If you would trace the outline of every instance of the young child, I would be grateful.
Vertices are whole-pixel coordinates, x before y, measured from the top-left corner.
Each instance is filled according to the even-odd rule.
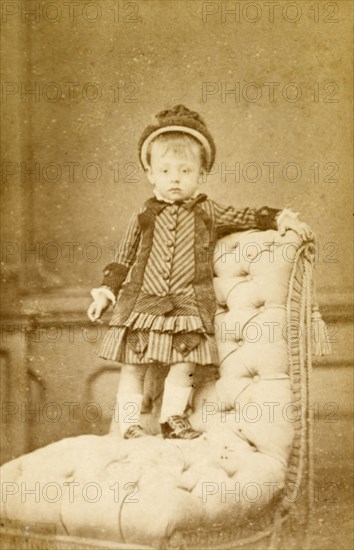
[[[96,321],[112,301],[114,305],[113,315],[99,352],[100,356],[123,364],[117,397],[120,429],[125,439],[144,435],[139,419],[143,393],[143,381],[147,367],[152,363],[170,366],[165,382],[160,419],[162,435],[166,438],[192,439],[200,435],[191,426],[184,413],[193,385],[193,375],[197,365],[219,364],[214,332],[214,317],[216,302],[213,287],[213,250],[219,233],[257,229],[278,229],[283,235],[287,229],[295,230],[305,241],[313,237],[308,226],[297,219],[297,215],[288,210],[281,211],[265,207],[258,210],[249,208],[238,210],[220,205],[198,193],[203,174],[209,172],[214,163],[215,147],[213,139],[201,117],[182,105],[157,114],[157,124],[146,128],[139,142],[140,160],[153,187],[155,197],[151,198],[133,215],[114,261],[105,268],[102,287],[92,290],[93,301],[88,310],[90,321]]]

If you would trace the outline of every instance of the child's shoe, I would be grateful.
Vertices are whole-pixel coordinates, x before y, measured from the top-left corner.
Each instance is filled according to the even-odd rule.
[[[143,428],[139,424],[135,424],[131,426],[125,431],[123,438],[125,439],[138,438],[147,435]]]
[[[174,416],[169,416],[166,422],[161,424],[161,428],[162,434],[164,438],[179,439],[194,439],[200,436],[202,434],[194,430],[191,425],[188,419],[182,417],[178,415],[172,415]]]

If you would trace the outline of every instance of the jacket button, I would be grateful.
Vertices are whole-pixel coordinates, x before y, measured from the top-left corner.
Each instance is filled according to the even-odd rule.
[[[160,295],[162,297],[166,297],[167,296],[167,292],[166,291],[162,291]]]
[[[169,278],[169,274],[166,272],[165,271],[162,275],[162,277],[164,280],[168,280]]]
[[[168,247],[172,247],[173,245],[173,241],[170,240],[166,242],[166,243]]]
[[[107,276],[110,274],[110,270],[106,269],[105,271],[104,269],[104,275]]]
[[[164,256],[165,261],[170,262],[171,260],[171,256],[167,254]]]
[[[177,207],[175,206],[173,207],[172,207],[170,211],[172,215],[176,214],[177,210]]]
[[[185,343],[181,343],[180,347],[181,351],[185,351],[187,347]]]

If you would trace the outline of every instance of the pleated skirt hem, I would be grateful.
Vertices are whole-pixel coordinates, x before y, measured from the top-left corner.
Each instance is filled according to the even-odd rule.
[[[169,365],[184,362],[190,362],[199,365],[218,365],[219,360],[217,346],[214,336],[204,333],[198,333],[200,342],[192,349],[182,351],[173,346],[173,332],[168,332],[148,331],[148,338],[145,346],[140,350],[134,349],[128,344],[127,339],[129,327],[110,327],[103,339],[102,343],[97,352],[99,356],[105,359],[114,361],[125,364],[144,365],[154,363],[165,365]],[[137,333],[140,331],[133,331]]]

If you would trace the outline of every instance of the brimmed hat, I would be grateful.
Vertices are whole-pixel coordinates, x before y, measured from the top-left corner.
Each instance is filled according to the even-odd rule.
[[[150,143],[158,136],[164,133],[171,132],[179,132],[190,135],[199,141],[203,147],[206,155],[207,171],[211,171],[215,158],[215,144],[213,139],[207,128],[205,123],[198,113],[190,110],[183,105],[178,105],[171,109],[163,111],[157,114],[156,117],[158,124],[154,125],[149,125],[144,131],[139,141],[138,147],[139,151],[139,157],[145,171],[149,166],[147,159],[147,153]]]

